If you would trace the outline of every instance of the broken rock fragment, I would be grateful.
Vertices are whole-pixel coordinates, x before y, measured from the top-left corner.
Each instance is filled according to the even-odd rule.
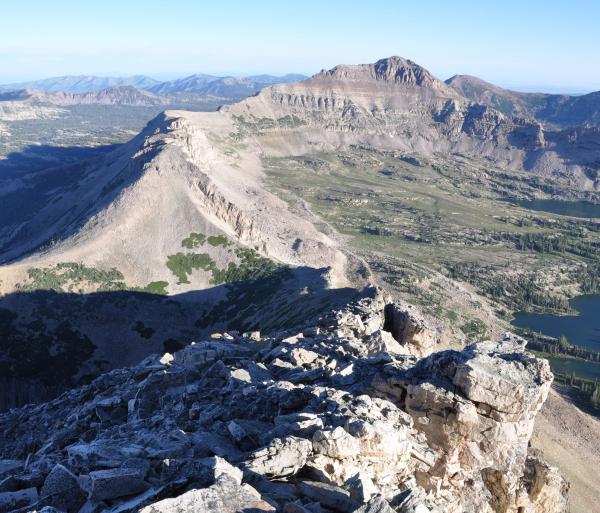
[[[312,451],[312,443],[308,440],[293,436],[289,436],[283,439],[276,438],[273,442],[266,447],[254,453],[247,465],[248,469],[261,475],[272,477],[282,477],[291,475],[295,473],[303,467]]]
[[[80,487],[76,476],[61,464],[57,464],[47,476],[40,492],[41,499],[39,503],[57,508],[68,513],[79,511],[86,499],[86,495]]]
[[[435,349],[416,313],[399,305],[385,309],[385,300],[363,298],[322,316],[313,326],[303,326],[252,342],[237,336],[190,343],[162,364],[159,355],[149,357],[135,366],[106,373],[88,385],[67,392],[51,402],[0,413],[0,513],[54,508],[65,513],[182,513],[191,511],[223,513],[273,511],[324,513],[430,513],[564,513],[567,487],[559,473],[532,453],[528,446],[535,417],[553,380],[547,363],[526,352],[521,338],[509,336],[498,342],[484,342],[461,349],[420,356]]]
[[[143,491],[146,487],[142,474],[138,469],[132,468],[118,468],[90,472],[88,478],[83,481],[86,488],[89,492],[89,499],[96,502],[135,494]]]
[[[221,513],[276,512],[275,508],[267,502],[263,500],[258,492],[248,485],[241,485],[229,476],[221,476],[214,485],[207,488],[191,490],[177,497],[162,500],[141,509],[141,513]]]

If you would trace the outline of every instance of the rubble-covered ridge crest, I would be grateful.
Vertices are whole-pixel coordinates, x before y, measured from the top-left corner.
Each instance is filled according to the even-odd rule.
[[[558,513],[564,511],[568,486],[555,469],[527,450],[534,420],[548,393],[553,378],[547,362],[526,352],[524,340],[507,334],[502,341],[473,344],[461,350],[438,351],[436,332],[408,305],[388,303],[378,296],[362,299],[322,316],[315,324],[265,338],[257,332],[216,334],[174,353],[149,357],[138,365],[105,373],[87,386],[71,390],[51,402],[12,410],[1,415],[0,512],[37,510],[91,513],[103,512],[256,512],[315,513],[338,512],[467,513]]]

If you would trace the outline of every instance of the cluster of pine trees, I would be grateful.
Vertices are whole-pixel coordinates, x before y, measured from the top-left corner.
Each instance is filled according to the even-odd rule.
[[[528,348],[532,350],[550,355],[563,355],[591,362],[600,362],[600,352],[592,351],[570,343],[566,336],[562,335],[557,339],[543,335],[543,334],[526,330],[518,330],[522,336],[528,340]],[[600,412],[600,381],[582,377],[573,372],[567,373],[554,372],[555,380],[570,387],[578,400],[582,403],[587,405]]]
[[[572,344],[568,341],[567,337],[563,335],[557,340],[539,333],[523,330],[520,333],[529,340],[528,347],[533,350],[553,355],[559,355],[559,354],[581,359],[592,362],[600,362],[600,352],[594,351]]]
[[[596,379],[595,381],[578,376],[573,372],[567,374],[555,373],[555,380],[560,383],[570,386],[573,390],[577,399],[581,402],[590,406],[600,412],[600,384]]]

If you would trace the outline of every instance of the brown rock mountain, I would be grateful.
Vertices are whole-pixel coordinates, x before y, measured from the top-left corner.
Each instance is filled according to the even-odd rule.
[[[360,65],[341,65],[299,83],[274,85],[239,103],[221,108],[221,112],[245,119],[249,124],[254,119],[276,120],[288,117],[301,121],[293,126],[294,137],[289,137],[289,130],[283,132],[275,126],[256,125],[260,134],[270,141],[275,152],[279,146],[297,145],[297,151],[304,152],[311,148],[331,149],[343,144],[368,144],[378,147],[393,148],[429,155],[436,153],[460,153],[489,160],[498,166],[529,171],[544,176],[552,176],[582,189],[593,189],[599,185],[594,173],[600,153],[597,145],[577,146],[575,153],[560,133],[549,132],[541,123],[529,117],[510,116],[488,104],[468,99],[417,64],[399,57],[391,57],[372,64]]]
[[[440,95],[452,98],[457,96],[452,89],[432,75],[429,71],[412,61],[397,56],[393,56],[378,61],[372,64],[352,65],[339,65],[329,70],[324,70],[307,81],[331,81],[370,82],[374,81],[406,86],[416,86],[433,89],[439,91]]]
[[[33,447],[43,447],[33,463],[44,469],[89,458],[76,470],[95,496],[116,499],[157,487],[156,500],[181,494],[187,485],[203,489],[215,484],[180,472],[224,446],[232,449],[229,460],[256,475],[271,499],[282,478],[296,478],[292,500],[350,511],[377,493],[407,511],[561,512],[566,486],[556,471],[528,453],[534,419],[553,380],[547,364],[524,352],[522,341],[509,337],[498,343],[485,342],[461,351],[441,351],[420,359],[436,347],[419,322],[398,326],[403,316],[376,309],[376,315],[363,303],[306,328],[289,330],[328,310],[343,295],[353,298],[371,276],[340,235],[324,228],[307,204],[277,197],[267,183],[265,158],[298,157],[298,167],[314,155],[358,146],[438,157],[458,153],[502,167],[530,172],[586,190],[600,187],[589,171],[600,156],[597,132],[589,128],[554,133],[533,119],[505,114],[490,105],[470,100],[412,61],[392,56],[372,64],[334,67],[302,82],[269,86],[253,97],[213,112],[168,111],[155,119],[134,139],[99,159],[7,181],[0,209],[0,292],[7,337],[1,359],[4,380],[22,390],[22,381],[46,372],[50,382],[60,372],[68,385],[137,361],[151,353],[177,350],[193,340],[201,341],[163,359],[150,359],[132,371],[114,371],[68,398],[59,416],[69,421],[50,447],[28,436],[29,427],[56,430],[42,406],[34,417],[25,409],[2,418],[3,432],[21,433],[5,456],[24,460]],[[134,486],[107,496],[92,491],[126,473]],[[126,456],[98,466],[106,447],[122,447]],[[131,470],[131,454],[150,462]],[[239,334],[258,328],[277,337]],[[217,330],[238,330],[236,335],[208,337]],[[29,504],[38,503],[37,486],[31,484]],[[80,404],[86,418],[71,414],[71,404]],[[391,456],[390,442],[406,441]],[[411,497],[395,497],[397,490],[413,490]],[[41,388],[34,379],[25,382],[38,393]],[[411,334],[411,351],[401,333]],[[155,501],[146,495],[137,505]]]

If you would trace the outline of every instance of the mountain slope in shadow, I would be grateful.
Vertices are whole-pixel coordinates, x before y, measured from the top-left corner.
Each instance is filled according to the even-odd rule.
[[[132,291],[110,291],[82,294],[40,290],[8,294],[0,299],[0,372],[1,378],[0,411],[27,403],[50,399],[71,386],[87,382],[104,371],[134,364],[150,354],[174,351],[193,341],[219,331],[237,330],[241,332],[257,330],[267,334],[300,325],[326,311],[357,297],[359,293],[355,288],[329,289],[325,269],[299,268],[280,268],[266,278],[221,285],[210,289],[191,291],[171,296]]]

